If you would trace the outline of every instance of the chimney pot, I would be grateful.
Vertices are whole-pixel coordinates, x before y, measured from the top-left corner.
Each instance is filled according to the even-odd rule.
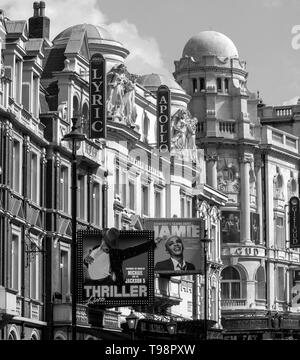
[[[45,6],[46,8],[45,3],[44,1],[40,1],[40,6],[39,4],[40,10],[40,16],[43,17],[45,16]]]
[[[33,5],[34,12],[33,16],[36,17],[40,16],[39,15],[39,4],[38,2],[34,2]]]

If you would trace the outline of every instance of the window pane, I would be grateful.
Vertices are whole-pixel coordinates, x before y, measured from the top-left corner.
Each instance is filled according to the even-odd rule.
[[[239,299],[240,297],[240,283],[238,282],[232,282],[231,285],[231,298],[234,299]]]
[[[98,183],[94,183],[93,185],[92,202],[92,222],[99,226],[100,223],[100,186]]]
[[[230,266],[226,268],[222,271],[222,278],[225,280],[240,279],[240,276],[238,271],[234,268]]]
[[[231,284],[227,283],[221,283],[221,295],[222,299],[228,299],[230,298],[229,289],[229,285]]]
[[[13,234],[12,236],[11,253],[11,287],[14,289],[18,290],[19,288],[19,238],[18,236]]]
[[[60,269],[60,274],[61,290],[61,294],[63,295],[67,295],[65,294],[69,293],[70,286],[69,285],[69,263],[68,252],[63,250],[61,250]]]
[[[161,215],[161,197],[159,192],[155,192],[155,215],[156,217],[160,217]]]
[[[38,181],[38,169],[37,155],[33,153],[31,155],[31,200],[37,203]]]

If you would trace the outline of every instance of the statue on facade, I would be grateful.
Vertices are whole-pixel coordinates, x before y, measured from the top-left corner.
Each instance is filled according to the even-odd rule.
[[[275,199],[279,199],[283,200],[284,199],[283,186],[283,178],[281,174],[280,169],[277,165],[276,167],[276,175],[274,175],[273,182],[273,198]]]
[[[67,112],[68,108],[67,105],[67,101],[64,101],[60,103],[58,107],[58,113],[60,118],[64,120],[67,120]]]
[[[108,115],[112,117],[114,120],[117,119],[122,122],[131,127],[135,127],[135,123],[137,115],[135,100],[135,87],[137,76],[129,74],[124,64],[119,64],[121,65],[114,66],[108,74],[107,76],[108,88],[107,105],[107,109]]]
[[[117,117],[122,117],[123,115],[124,103],[123,99],[124,95],[125,71],[125,64],[120,64],[120,65],[113,67],[111,71],[107,74],[108,89],[107,104],[107,108],[108,114]]]
[[[196,161],[196,132],[198,120],[195,116],[193,119],[187,109],[180,109],[172,116],[171,131],[171,152],[179,153],[181,157],[186,157],[190,160]]]
[[[136,81],[136,77],[133,77],[131,81],[131,79],[127,79],[124,85],[125,89],[124,94],[124,114],[126,121],[127,125],[132,126],[130,127],[135,127],[135,122],[137,117],[137,113],[135,101],[135,91],[136,91],[135,87]]]

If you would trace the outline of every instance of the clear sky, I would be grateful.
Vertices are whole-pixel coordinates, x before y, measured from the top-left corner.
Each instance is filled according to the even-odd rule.
[[[51,19],[51,39],[66,27],[80,23],[90,23],[107,27],[117,40],[121,41],[125,47],[129,49],[131,53],[126,63],[129,71],[139,74],[144,74],[153,72],[164,73],[174,71],[174,60],[180,60],[184,46],[190,37],[204,30],[213,30],[221,32],[231,38],[238,50],[240,59],[246,61],[249,74],[248,81],[249,90],[255,92],[259,90],[265,103],[271,105],[280,105],[288,101],[294,102],[300,95],[300,49],[293,48],[292,41],[296,34],[292,34],[292,29],[298,24],[300,33],[300,0],[150,0],[46,0],[46,15]],[[2,0],[0,5],[9,19],[16,20],[29,18],[33,13],[33,0]]]

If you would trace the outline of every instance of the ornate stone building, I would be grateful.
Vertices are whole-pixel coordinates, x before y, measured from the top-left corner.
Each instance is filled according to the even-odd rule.
[[[299,266],[299,252],[289,248],[289,227],[288,204],[290,197],[299,193],[298,177],[299,169],[299,155],[296,125],[286,121],[293,113],[287,113],[287,109],[278,117],[279,108],[263,107],[257,96],[248,90],[246,64],[240,58],[237,49],[231,40],[223,34],[213,31],[204,31],[191,38],[184,47],[181,60],[175,62],[174,77],[192,98],[188,106],[191,115],[198,118],[197,145],[205,150],[207,183],[228,196],[228,202],[222,209],[221,227],[222,255],[223,266],[221,283],[222,289],[222,320],[225,338],[243,338],[282,337],[299,328],[298,305],[292,303],[292,289],[294,285],[294,269]],[[274,327],[274,318],[281,318],[280,326]]]
[[[0,212],[1,253],[0,286],[1,339],[69,339],[70,335],[72,294],[71,289],[71,244],[72,238],[71,215],[71,148],[62,138],[71,130],[71,119],[76,117],[78,126],[84,134],[88,135],[89,103],[89,85],[88,81],[89,59],[94,53],[100,53],[106,58],[107,78],[107,140],[85,139],[77,149],[78,170],[77,179],[77,229],[98,229],[115,226],[120,229],[141,229],[143,217],[198,217],[204,219],[208,235],[213,240],[208,251],[210,264],[208,294],[209,316],[217,331],[221,326],[220,273],[221,269],[220,228],[220,206],[225,206],[227,195],[205,183],[205,163],[203,151],[196,148],[196,121],[187,108],[191,98],[174,80],[155,74],[140,76],[128,73],[125,60],[129,52],[102,27],[86,24],[75,25],[61,32],[50,42],[49,37],[50,20],[45,14],[45,4],[34,2],[34,15],[27,21],[11,21],[2,17],[0,33],[3,46],[1,72]],[[155,279],[155,301],[152,307],[135,308],[139,318],[138,336],[167,338],[166,323],[172,318],[177,319],[181,336],[198,339],[203,335],[203,275]],[[116,339],[126,336],[121,327],[130,308],[112,308],[91,312],[86,306],[78,304],[77,311],[78,339]],[[171,89],[172,149],[173,160],[167,159],[160,168],[156,149],[156,90],[162,83]]]

